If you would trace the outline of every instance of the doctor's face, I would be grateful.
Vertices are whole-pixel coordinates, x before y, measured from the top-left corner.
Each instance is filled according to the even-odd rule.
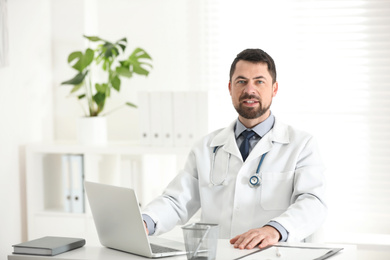
[[[278,89],[278,82],[273,83],[266,63],[255,63],[243,60],[237,62],[235,70],[229,83],[229,91],[232,98],[232,103],[239,115],[240,120],[247,128],[252,127],[262,122],[269,116],[272,99],[276,94]]]

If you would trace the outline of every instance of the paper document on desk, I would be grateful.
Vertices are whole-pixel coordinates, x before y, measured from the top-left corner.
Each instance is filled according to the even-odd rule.
[[[279,246],[274,246],[266,248],[267,249],[260,250],[239,258],[234,259],[237,260],[258,260],[262,259],[277,260],[297,260],[295,259],[304,260],[321,260],[326,259],[331,256],[339,252],[343,248],[336,248],[314,247],[305,247],[285,246],[277,245]]]

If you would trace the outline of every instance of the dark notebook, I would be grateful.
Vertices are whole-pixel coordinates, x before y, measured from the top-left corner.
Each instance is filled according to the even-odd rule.
[[[68,251],[84,246],[86,242],[85,239],[80,238],[60,237],[47,236],[41,238],[14,245],[13,244],[14,250],[13,254],[24,254],[39,255],[52,256]]]

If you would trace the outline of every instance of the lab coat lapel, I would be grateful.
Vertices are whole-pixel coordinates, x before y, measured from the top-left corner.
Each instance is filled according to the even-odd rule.
[[[275,143],[280,143],[285,144],[289,143],[289,141],[288,126],[278,121],[276,117],[275,116],[275,120],[274,127],[265,135],[262,138],[256,145],[251,152],[246,160],[246,162],[248,162],[254,159],[258,159],[261,155],[270,151]]]
[[[270,151],[275,143],[285,144],[289,143],[289,137],[288,126],[280,121],[275,117],[274,127],[264,136],[262,138],[253,149],[246,160],[248,162],[259,157],[259,156]],[[236,123],[236,119],[227,127],[221,130],[212,140],[209,147],[215,147],[220,146],[227,152],[237,157],[242,159],[241,153],[238,148],[234,133],[234,128]]]
[[[241,158],[241,155],[239,150],[237,146],[237,144],[234,133],[234,128],[236,123],[235,119],[230,125],[219,132],[212,140],[210,144],[210,147],[220,147],[225,151],[230,154],[239,158]]]

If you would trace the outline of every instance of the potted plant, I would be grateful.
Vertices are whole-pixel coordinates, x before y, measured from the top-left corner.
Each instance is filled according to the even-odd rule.
[[[123,38],[113,43],[96,36],[83,36],[90,41],[97,44],[96,49],[88,48],[83,52],[79,51],[72,52],[68,57],[68,64],[78,72],[72,79],[60,83],[63,85],[74,85],[69,94],[76,97],[79,101],[84,101],[84,110],[85,116],[82,120],[87,122],[79,122],[79,140],[82,142],[84,134],[87,141],[83,143],[95,142],[104,143],[106,134],[105,118],[101,117],[110,113],[110,112],[103,113],[107,98],[110,97],[112,91],[121,91],[121,77],[130,78],[135,74],[147,76],[152,66],[150,62],[152,60],[149,54],[141,48],[137,48],[126,58],[125,53],[127,45],[127,39]],[[93,130],[89,129],[83,131],[82,125],[89,125],[91,120],[101,122],[91,124],[98,124]],[[127,105],[131,107],[136,107],[136,105],[130,102],[127,102],[120,107]],[[98,134],[97,129],[102,129],[103,134]],[[100,81],[95,79],[99,77],[104,79]],[[88,139],[94,139],[89,141]]]

